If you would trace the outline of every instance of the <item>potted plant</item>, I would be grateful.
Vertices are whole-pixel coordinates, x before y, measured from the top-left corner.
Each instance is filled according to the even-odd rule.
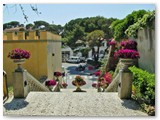
[[[48,90],[52,91],[54,85],[55,86],[56,85],[56,81],[54,80],[47,80],[45,83],[45,85],[50,89]]]
[[[108,87],[112,80],[112,75],[108,72],[98,78],[98,80],[96,84],[95,81],[92,85],[92,87],[96,88],[98,92],[104,92],[107,87]]]
[[[73,92],[87,92],[82,90],[81,89],[80,87],[86,84],[86,83],[82,77],[81,76],[77,76],[76,75],[75,80],[72,81],[72,84],[78,88]]]
[[[15,49],[10,52],[9,52],[8,56],[11,60],[12,59],[14,60],[12,61],[18,65],[18,68],[14,71],[19,72],[23,71],[22,66],[21,68],[21,64],[23,64],[27,58],[28,59],[29,59],[31,54],[30,53],[29,51],[20,49],[21,48],[17,48]]]
[[[121,41],[120,46],[121,44],[122,49],[126,49],[137,50],[137,42],[132,40],[124,40],[126,41]]]
[[[135,50],[127,49],[120,49],[122,50],[118,50],[118,51],[114,53],[114,57],[116,58],[120,58],[121,69],[124,70],[128,71],[128,67],[132,65],[133,65],[134,61],[135,60],[139,58],[140,58],[139,52]]]
[[[93,83],[92,86],[92,87],[96,88],[98,92],[104,92],[104,91],[108,86],[109,85],[108,81],[106,81],[104,77],[100,77],[99,76],[98,81],[97,83]]]
[[[67,88],[68,84],[64,82],[62,84],[63,88]]]
[[[60,88],[62,88],[59,78],[61,75],[62,77],[62,73],[58,71],[56,71],[55,73],[54,71],[54,75],[56,78],[57,85],[54,91],[56,92],[60,92]]]

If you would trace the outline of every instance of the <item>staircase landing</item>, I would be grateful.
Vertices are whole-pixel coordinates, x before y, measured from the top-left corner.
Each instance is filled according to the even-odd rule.
[[[13,99],[13,98],[9,100],[5,103],[3,108],[4,112],[3,112],[5,116],[13,115],[15,116],[20,115],[24,115],[35,116],[39,115],[44,116],[147,116],[147,114],[142,112],[138,110],[138,106],[135,101],[129,100],[120,100],[117,93],[99,93],[94,89],[84,89],[88,92],[73,92],[72,93],[73,89],[65,89],[67,90],[63,90],[63,92],[30,92],[26,99]]]

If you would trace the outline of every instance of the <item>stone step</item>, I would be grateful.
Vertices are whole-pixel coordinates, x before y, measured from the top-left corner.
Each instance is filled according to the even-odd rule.
[[[31,116],[35,115],[35,116],[39,115],[44,116],[147,116],[147,114],[140,111],[138,106],[135,101],[129,100],[122,100],[118,97],[118,93],[97,92],[93,89],[83,89],[87,91],[88,92],[71,92],[75,89],[63,89],[62,92],[30,92],[26,99],[11,99],[5,103],[3,108],[4,110],[4,115],[15,115],[13,116],[20,115],[27,115]]]
[[[82,90],[87,92],[88,93],[94,93],[92,92],[96,93],[97,91],[98,90],[93,88],[89,89],[85,89],[81,88]],[[75,90],[76,90],[76,86],[75,89],[65,89],[61,89],[61,92],[67,93],[71,93]]]

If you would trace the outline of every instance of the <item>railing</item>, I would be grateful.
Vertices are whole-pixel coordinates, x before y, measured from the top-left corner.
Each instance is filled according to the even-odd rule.
[[[27,71],[27,79],[29,87],[29,90],[32,91],[42,91],[49,92],[50,90],[42,84],[35,78],[29,73]]]
[[[7,79],[7,75],[5,71],[3,69],[3,100],[8,99],[9,98],[8,91]]]
[[[118,86],[120,78],[120,74],[118,73],[109,86],[107,87],[106,92],[117,92],[118,90]]]

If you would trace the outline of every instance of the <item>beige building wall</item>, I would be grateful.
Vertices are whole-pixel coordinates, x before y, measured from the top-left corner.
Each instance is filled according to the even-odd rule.
[[[9,52],[14,49],[17,48],[25,49],[26,50],[30,51],[31,55],[31,56],[22,66],[37,79],[39,80],[42,76],[48,76],[48,79],[53,79],[53,74],[54,70],[62,71],[61,70],[61,46],[61,40],[60,42],[61,37],[57,35],[55,35],[56,37],[52,37],[54,36],[54,34],[53,34],[43,31],[40,34],[40,39],[36,36],[34,31],[32,31],[31,33],[30,31],[30,36],[26,37],[30,40],[19,40],[19,37],[24,38],[26,38],[22,36],[24,35],[22,32],[18,34],[17,38],[16,40],[14,34],[10,33],[9,33],[7,37],[3,37],[6,38],[8,38],[3,41],[3,68],[7,73],[8,81],[9,85],[11,85],[13,80],[13,72],[17,66],[11,59],[7,57]],[[52,56],[53,54],[54,52],[54,56]],[[7,39],[10,38],[11,40]]]
[[[62,72],[60,71],[62,71],[62,67],[61,69],[62,65],[62,61],[61,46],[61,42],[55,41],[48,41],[47,47],[48,51],[48,77],[49,79],[53,78],[53,73],[56,71]]]

